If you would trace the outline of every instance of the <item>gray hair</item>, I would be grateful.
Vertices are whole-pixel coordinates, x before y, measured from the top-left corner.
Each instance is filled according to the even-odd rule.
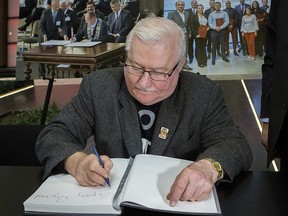
[[[146,43],[153,42],[160,42],[166,38],[171,38],[175,41],[177,61],[180,61],[186,54],[186,41],[185,34],[179,26],[173,21],[165,18],[159,17],[155,18],[149,17],[140,20],[130,32],[127,37],[126,42],[126,51],[129,51],[133,45],[131,40],[135,37]]]

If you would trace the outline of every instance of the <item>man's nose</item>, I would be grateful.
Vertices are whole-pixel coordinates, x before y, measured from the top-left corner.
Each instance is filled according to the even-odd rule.
[[[141,76],[139,80],[139,85],[140,83],[141,88],[146,88],[151,86],[151,81],[150,74],[148,72],[144,72],[142,76]]]

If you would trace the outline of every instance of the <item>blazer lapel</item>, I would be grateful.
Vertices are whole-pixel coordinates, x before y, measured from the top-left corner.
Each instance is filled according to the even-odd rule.
[[[183,26],[185,26],[185,24],[182,18],[179,13],[180,12],[176,12],[176,15],[180,21],[181,21]],[[186,19],[186,18],[185,17],[185,19]]]
[[[130,156],[134,157],[135,156],[142,153],[142,145],[141,132],[136,106],[133,102],[133,98],[128,96],[129,94],[125,84],[123,84],[122,87],[121,91],[119,95],[119,101],[122,105],[123,106],[121,110],[119,112],[119,116],[124,142],[126,144],[127,150]]]
[[[163,101],[160,108],[158,112],[157,118],[152,141],[150,148],[149,153],[153,154],[162,155],[165,150],[168,146],[175,132],[180,120],[180,115],[182,107],[181,102],[179,104],[179,99],[176,105],[175,101],[176,101],[177,90],[176,89],[172,96],[171,97]],[[162,138],[158,135],[162,132],[167,129],[169,129],[168,134],[166,137],[165,134]]]
[[[185,19],[185,24],[187,24],[188,23],[189,13],[185,11],[184,13]]]

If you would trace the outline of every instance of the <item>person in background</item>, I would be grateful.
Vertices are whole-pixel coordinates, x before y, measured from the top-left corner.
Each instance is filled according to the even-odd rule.
[[[268,4],[268,0],[262,0],[262,4],[261,8],[264,12],[265,10],[265,25],[267,25],[269,17],[270,10],[270,6]],[[266,49],[266,26],[264,29],[264,52]]]
[[[78,20],[76,13],[76,12],[70,9],[71,5],[70,1],[68,0],[61,0],[59,6],[64,12],[66,25],[67,30],[67,34],[68,38],[71,38],[71,35],[73,38],[73,36],[78,30],[79,23]]]
[[[82,18],[80,20],[79,30],[83,28],[83,25],[86,23],[85,18],[85,14],[89,11],[95,12],[98,19],[99,18],[103,20],[105,20],[105,18],[104,14],[97,9],[96,8],[95,2],[91,0],[89,0],[86,4],[86,9],[82,11],[77,13],[77,16]]]
[[[95,1],[94,1],[98,10],[102,12],[105,16],[105,21],[107,20],[107,16],[111,13],[112,13],[112,11],[110,5],[110,0],[97,0]]]
[[[65,16],[63,10],[59,9],[59,4],[58,0],[52,0],[51,4],[51,8],[44,11],[43,12],[40,21],[40,30],[41,34],[39,36],[39,43],[43,42],[54,39],[54,40],[58,40],[60,37],[59,33],[63,34],[64,40],[68,40],[67,33],[67,29],[65,20]]]
[[[189,60],[189,64],[191,64],[193,62],[194,56],[194,46],[195,36],[191,30],[191,35],[188,39],[188,49],[187,51]],[[191,20],[193,15],[197,14],[197,8],[198,2],[196,0],[192,0],[191,3],[191,8],[190,8],[186,10],[189,14],[189,19],[188,24],[189,22],[190,29],[193,27],[192,20]]]
[[[194,34],[196,39],[196,56],[197,62],[199,67],[206,67],[207,65],[206,45],[206,37],[200,37],[198,30],[200,25],[207,26],[206,30],[208,31],[209,29],[207,17],[203,14],[204,8],[205,7],[201,4],[198,4],[197,9],[197,13],[191,17],[191,26],[192,34]]]
[[[128,35],[133,26],[133,22],[132,17],[130,12],[126,10],[122,10],[121,7],[120,0],[111,0],[110,3],[111,8],[113,12],[114,13],[109,14],[108,17],[108,42],[125,43],[127,35]]]
[[[252,14],[254,14],[255,15],[257,19],[258,25],[259,30],[257,32],[257,36],[255,39],[255,51],[261,58],[263,55],[264,48],[265,42],[265,26],[266,22],[265,17],[265,11],[261,9],[258,2],[257,1],[253,1],[252,4],[252,9],[251,7]]]
[[[90,41],[100,41],[104,42],[106,41],[107,33],[107,27],[106,23],[102,20],[97,18],[96,15],[96,13],[92,11],[88,11],[85,15],[85,19],[86,23],[83,26],[74,37],[70,39],[71,42],[82,41],[80,40],[86,39]]]
[[[33,9],[31,13],[25,20],[25,24],[19,27],[18,30],[21,31],[26,31],[26,28],[32,23],[38,20],[40,20],[42,13],[45,9],[49,9],[51,5],[51,0],[38,0],[37,3],[37,7]]]
[[[65,16],[63,10],[59,9],[59,4],[58,0],[52,0],[51,4],[51,8],[44,10],[41,16],[40,23],[40,34],[38,35],[38,39],[39,43],[45,42],[49,40],[58,40],[62,38],[63,36],[64,40],[68,40],[66,23],[65,20]],[[39,64],[38,71],[39,69],[39,77],[44,79],[46,74],[45,65],[43,64]]]
[[[249,53],[248,52],[247,44],[244,37],[242,37],[241,27],[242,23],[242,18],[245,14],[246,16],[246,8],[250,7],[250,5],[245,3],[245,0],[239,0],[239,4],[235,7],[235,9],[238,13],[238,28],[240,43],[242,51],[243,56],[245,56]]]
[[[167,18],[174,21],[182,30],[185,33],[187,42],[186,49],[189,45],[189,39],[191,36],[190,20],[190,16],[188,12],[184,10],[185,8],[185,2],[183,1],[176,1],[175,6],[176,8],[177,9],[168,13]],[[184,69],[188,70],[192,70],[192,68],[188,66],[188,60],[184,66]],[[184,51],[187,53],[188,49]]]
[[[270,6],[268,4],[268,0],[262,0],[262,4],[261,9],[265,11],[266,14],[269,14],[270,10]]]
[[[212,46],[210,34],[210,29],[207,33],[207,45],[206,43],[207,51],[207,59],[210,59],[211,58]],[[208,18],[210,14],[211,13],[215,11],[215,0],[210,0],[209,3],[210,8],[205,10],[204,15]]]
[[[19,19],[21,19],[29,17],[32,11],[37,5],[37,0],[20,0],[19,3],[20,8],[19,13]]]
[[[121,0],[121,9],[124,10],[122,9],[128,10],[131,14],[132,18],[134,24],[135,23],[138,15],[140,11],[140,9],[139,0]]]
[[[210,14],[208,18],[208,24],[210,28],[210,35],[212,43],[212,65],[215,65],[216,55],[216,50],[219,43],[220,45],[222,56],[222,60],[226,62],[230,62],[224,54],[225,52],[225,45],[226,27],[228,26],[229,22],[229,17],[227,13],[227,12],[219,10],[221,9],[221,3],[216,1],[215,6],[215,11],[211,13]]]
[[[237,26],[239,21],[238,20],[238,15],[237,11],[233,8],[231,6],[231,0],[226,0],[225,4],[226,6],[227,7],[223,10],[228,13],[229,18],[229,22],[226,33],[225,42],[226,51],[225,54],[227,57],[230,53],[229,43],[229,39],[230,33],[232,38],[233,52],[235,56],[239,56],[237,52],[237,45],[238,41],[237,34]]]
[[[242,37],[247,41],[248,50],[250,55],[247,57],[253,60],[255,59],[255,39],[257,36],[257,32],[259,29],[257,19],[255,15],[253,13],[252,15],[251,9],[252,8],[248,7],[246,9],[246,15],[245,15],[242,17],[241,28]]]
[[[138,21],[127,37],[126,44],[126,59],[124,67],[99,70],[84,77],[81,83],[78,95],[61,111],[58,117],[41,132],[36,143],[36,154],[44,166],[44,179],[53,173],[67,172],[76,178],[80,185],[89,186],[96,186],[103,185],[113,166],[111,158],[125,158],[134,157],[139,154],[153,154],[185,159],[194,161],[180,172],[174,181],[167,195],[171,206],[175,206],[179,200],[196,201],[206,200],[216,182],[227,181],[231,182],[240,171],[249,169],[252,161],[252,154],[248,143],[235,124],[229,114],[220,85],[203,76],[181,70],[186,62],[186,45],[185,32],[174,22],[165,18],[146,18]],[[83,152],[88,138],[94,135],[95,144],[104,164],[104,169],[100,164],[95,154]]]
[[[287,11],[288,5],[288,1],[284,0],[273,0],[271,3],[271,7],[267,27],[266,53],[264,59],[264,63],[262,66],[262,85],[261,108],[261,112],[260,117],[263,122],[262,137],[262,143],[267,151],[267,168],[274,158],[279,157],[280,159],[280,172],[288,172],[288,105],[288,87],[287,83],[288,77],[288,58],[287,54],[288,40],[287,41],[288,33],[287,23],[282,21],[288,19],[288,15]]]

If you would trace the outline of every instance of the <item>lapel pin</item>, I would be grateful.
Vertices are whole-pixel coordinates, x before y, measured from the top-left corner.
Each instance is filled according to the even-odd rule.
[[[168,135],[169,129],[164,127],[161,127],[159,135],[159,139],[160,138],[165,140],[166,139]]]

